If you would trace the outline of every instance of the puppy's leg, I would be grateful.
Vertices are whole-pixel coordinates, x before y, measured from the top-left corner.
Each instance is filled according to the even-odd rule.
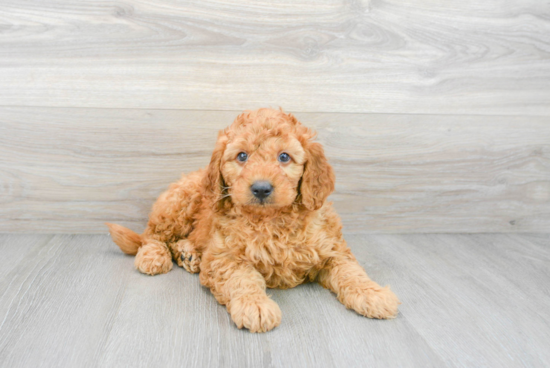
[[[135,258],[135,266],[141,273],[152,275],[160,274],[169,272],[172,268],[172,258],[170,252],[166,243],[157,240],[149,239],[139,249]]]
[[[141,237],[143,245],[136,256],[136,267],[142,272],[149,274],[167,273],[172,267],[171,250],[169,246],[178,239],[187,237],[193,229],[193,220],[200,208],[200,188],[204,174],[200,172],[195,172],[181,178],[178,182],[172,184],[167,191],[160,195],[154,205],[149,217],[148,225]]]
[[[351,258],[347,254],[330,260],[324,269],[321,270],[318,276],[318,281],[321,285],[335,293],[341,303],[345,305],[348,309],[352,309],[363,316],[382,319],[393,318],[397,315],[399,301],[395,294],[387,286],[383,288],[369,278],[364,270],[355,259]]]
[[[173,259],[176,261],[179,266],[184,268],[187,271],[191,273],[197,273],[200,271],[201,253],[197,250],[195,246],[190,240],[186,239],[182,239],[174,243],[170,243],[170,248],[172,252]]]
[[[222,259],[211,262],[209,273],[202,270],[200,276],[202,284],[210,287],[211,291],[219,302],[226,305],[227,309],[238,328],[246,328],[253,332],[266,332],[278,326],[281,321],[281,311],[278,305],[267,296],[265,278],[251,266],[243,264],[238,264]]]

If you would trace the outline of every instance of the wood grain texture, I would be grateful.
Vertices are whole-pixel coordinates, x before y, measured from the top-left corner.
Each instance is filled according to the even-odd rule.
[[[0,280],[7,275],[9,275],[12,270],[18,267],[20,263],[25,261],[28,257],[32,257],[33,253],[50,241],[53,235],[46,236],[44,235],[28,234],[23,236],[12,234],[0,234]]]
[[[33,236],[34,240],[46,243],[7,274],[0,274],[0,366],[109,367],[199,367],[212,366],[235,367],[460,367],[464,366],[487,367],[541,367],[550,365],[550,354],[546,346],[550,336],[549,284],[550,235],[544,234],[394,234],[359,235],[345,234],[350,247],[372,278],[384,285],[389,283],[402,301],[399,317],[389,321],[369,320],[343,307],[330,292],[315,284],[309,284],[288,290],[269,290],[283,312],[282,324],[267,334],[251,334],[235,327],[224,308],[218,305],[209,291],[200,286],[198,278],[177,267],[168,274],[152,277],[140,274],[133,267],[133,258],[122,254],[106,235],[54,236]],[[17,248],[18,243],[28,242],[29,235],[0,236],[3,251]]]
[[[36,0],[4,0],[0,5],[0,105],[233,110],[275,105],[294,111],[528,115],[550,116],[550,9],[544,0],[512,0],[461,1],[446,5],[436,1],[384,0],[360,1],[327,0],[319,1],[214,1],[186,2],[171,0],[92,1],[60,0],[44,2]]]
[[[404,235],[391,235],[353,236],[351,241],[355,246],[361,238],[361,245],[354,248],[355,253],[361,261],[373,255],[386,261],[376,266],[385,271],[392,270],[392,277],[389,281],[397,295],[403,295],[401,310],[408,320],[445,362],[453,362],[457,365],[482,367],[509,366],[542,367],[548,365],[550,354],[544,346],[550,337],[550,312],[545,306],[548,302],[550,236],[544,235],[546,242],[545,246],[538,246],[517,234],[481,234],[477,235],[453,234],[408,234]],[[366,263],[364,268],[377,270]],[[407,296],[412,294],[414,298],[407,302]]]
[[[54,237],[42,235],[42,239],[48,239],[47,243],[39,247],[15,268],[0,279],[0,365],[18,367],[32,366],[37,367],[55,367],[96,366],[99,359],[99,353],[104,346],[124,293],[125,283],[132,269],[132,260],[115,251],[106,237],[58,235]],[[15,245],[3,244],[3,247],[14,247]],[[130,272],[121,272],[122,268]]]
[[[550,228],[550,126],[547,118],[427,115],[300,113],[296,116],[306,125],[316,128],[337,176],[336,192],[331,197],[347,231],[364,232],[548,232]],[[239,112],[122,109],[56,108],[1,108],[0,113],[0,232],[87,233],[104,233],[104,221],[121,223],[138,231],[143,229],[152,204],[159,194],[183,172],[191,172],[207,165],[219,130],[231,123]]]

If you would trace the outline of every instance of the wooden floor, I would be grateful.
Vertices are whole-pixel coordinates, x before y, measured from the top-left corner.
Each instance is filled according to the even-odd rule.
[[[523,234],[433,235],[347,235],[348,243],[373,279],[383,284],[390,284],[402,301],[399,317],[389,321],[369,320],[345,309],[330,292],[313,283],[289,290],[272,290],[271,295],[283,310],[283,322],[277,329],[265,334],[251,334],[234,326],[224,308],[218,305],[207,289],[200,286],[198,278],[177,267],[168,274],[154,277],[145,276],[133,269],[133,258],[122,254],[106,235],[0,235],[0,367],[84,367],[88,366],[177,367],[395,367],[399,366],[540,367],[550,365],[550,235]]]

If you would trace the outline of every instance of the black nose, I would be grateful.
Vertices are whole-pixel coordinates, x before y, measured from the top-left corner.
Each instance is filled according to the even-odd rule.
[[[268,197],[273,191],[273,186],[267,181],[256,181],[250,188],[254,196],[259,199],[262,200]]]

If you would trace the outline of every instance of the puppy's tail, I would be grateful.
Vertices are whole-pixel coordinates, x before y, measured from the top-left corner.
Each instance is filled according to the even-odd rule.
[[[108,227],[111,236],[113,241],[117,244],[124,253],[131,255],[136,255],[139,248],[142,244],[141,236],[137,234],[131,230],[119,225],[110,223],[105,223]]]

